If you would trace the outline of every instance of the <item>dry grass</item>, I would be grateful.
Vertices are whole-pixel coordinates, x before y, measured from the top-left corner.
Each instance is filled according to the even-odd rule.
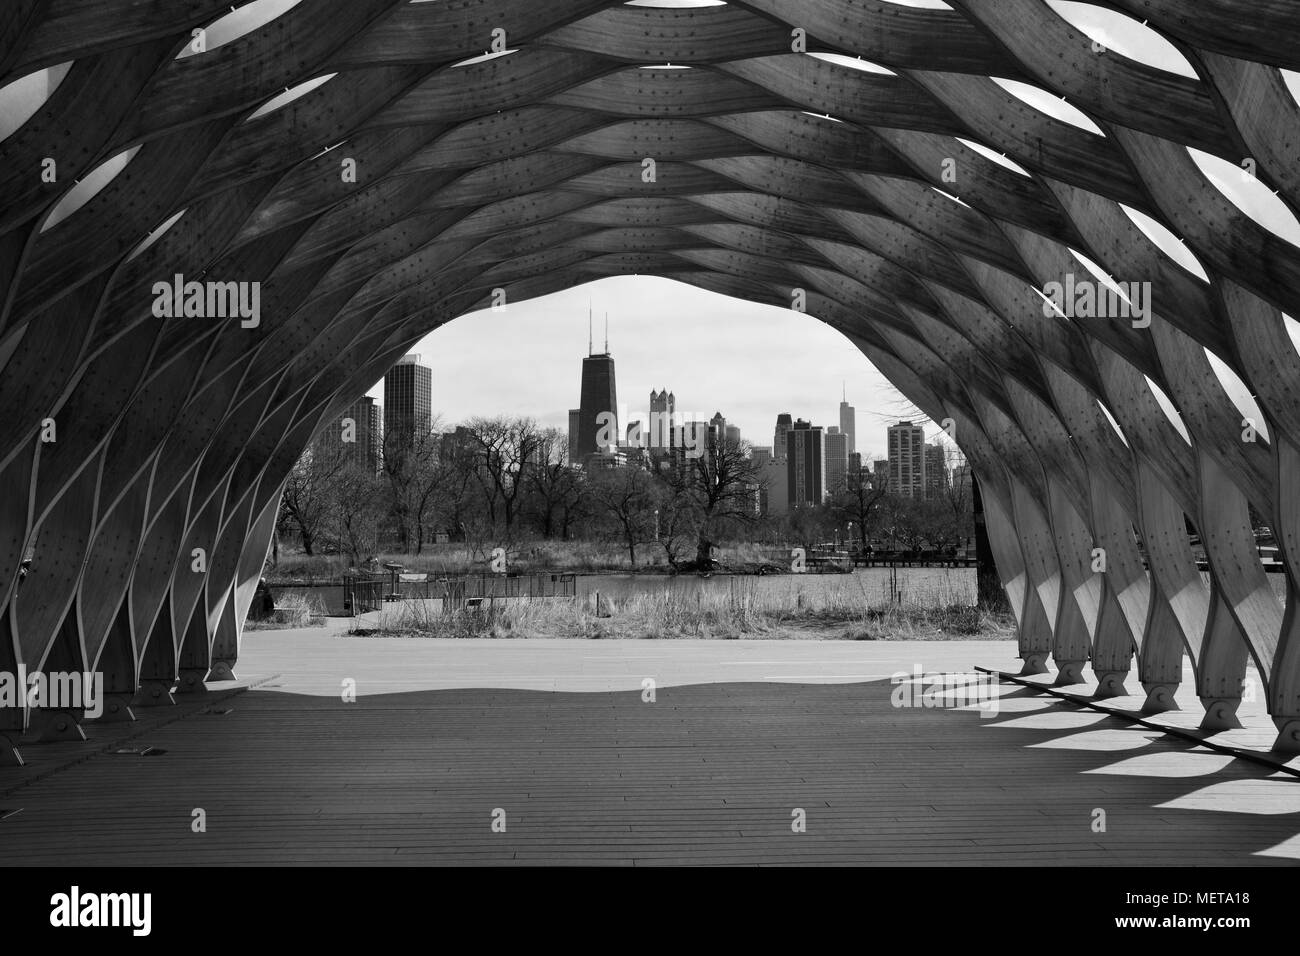
[[[975,608],[940,593],[931,595],[929,603],[886,604],[871,597],[865,588],[848,583],[805,594],[793,582],[789,590],[759,590],[751,581],[736,579],[726,591],[693,592],[666,586],[661,592],[637,594],[622,600],[601,599],[599,613],[594,598],[498,601],[476,608],[443,613],[438,602],[409,601],[384,610],[375,633],[380,636],[443,637],[641,639],[837,637],[850,640],[918,640],[1013,639],[1015,626],[1010,617]]]
[[[270,618],[258,621],[250,619],[246,621],[244,629],[248,631],[273,630],[314,626],[323,626],[326,622],[326,611],[316,598],[311,598],[297,594],[284,594],[277,597],[276,608]]]
[[[593,573],[666,572],[670,569],[661,546],[652,542],[638,545],[636,566],[631,564],[626,547],[614,544],[573,541],[539,541],[520,544],[507,550],[511,573]],[[476,552],[461,544],[428,545],[420,555],[386,554],[376,556],[379,564],[398,563],[411,571],[442,575],[470,574],[489,570],[490,553]],[[278,566],[266,568],[264,575],[273,587],[337,580],[350,568],[349,558],[340,555],[282,556]],[[785,555],[788,549],[750,544],[719,546],[719,561],[723,568],[746,570],[771,561],[774,554]]]

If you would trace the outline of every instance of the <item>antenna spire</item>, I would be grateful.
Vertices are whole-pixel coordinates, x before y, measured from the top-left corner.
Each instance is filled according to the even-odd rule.
[[[605,314],[605,352],[608,356],[609,353],[608,340],[608,311]]]
[[[593,354],[592,335],[592,310],[591,301],[589,297],[589,357]]]

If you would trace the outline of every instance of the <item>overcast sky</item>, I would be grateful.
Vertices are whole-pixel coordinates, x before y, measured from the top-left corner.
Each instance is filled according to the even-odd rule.
[[[433,406],[447,426],[474,416],[521,415],[567,430],[569,409],[578,407],[582,358],[588,353],[588,300],[595,314],[595,350],[603,351],[604,315],[609,314],[609,348],[614,357],[619,402],[627,407],[628,421],[645,417],[650,391],[666,388],[674,393],[678,412],[705,419],[720,411],[753,445],[771,445],[777,413],[786,412],[824,426],[837,425],[842,380],[857,411],[859,451],[884,457],[886,421],[911,407],[849,340],[815,318],[783,308],[753,304],[666,279],[643,276],[606,278],[555,294],[466,315],[429,334],[415,350],[433,370]],[[371,394],[382,396],[382,383]]]

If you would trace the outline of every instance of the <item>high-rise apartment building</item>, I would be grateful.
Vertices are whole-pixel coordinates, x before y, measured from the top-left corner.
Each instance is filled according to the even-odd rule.
[[[792,416],[788,413],[780,413],[777,418],[774,434],[773,452],[776,459],[784,459],[787,454],[787,447],[786,434],[792,426]]]
[[[827,431],[825,438],[825,480],[828,493],[835,494],[842,492],[847,486],[848,458],[848,438],[837,426],[831,426]]]
[[[887,443],[889,466],[889,489],[891,494],[908,497],[924,498],[926,485],[926,460],[924,434],[923,428],[908,421],[903,421],[887,429]]]
[[[825,449],[823,428],[800,419],[794,423],[786,433],[786,463],[788,479],[788,500],[791,508],[822,504],[826,496],[825,474]]]
[[[390,451],[402,446],[410,447],[417,434],[427,434],[432,426],[432,369],[420,363],[420,354],[411,353],[405,356],[385,374],[383,419],[386,430],[385,437]]]
[[[946,450],[940,443],[934,443],[926,446],[925,451],[926,460],[925,475],[925,499],[930,500],[942,499],[946,495],[948,488],[948,472],[946,464]]]
[[[315,448],[328,455],[341,455],[349,462],[373,474],[379,471],[382,437],[382,413],[374,398],[366,394],[354,402],[318,436]]]
[[[789,484],[788,465],[784,458],[776,460],[766,455],[761,461],[759,476],[761,484],[760,513],[770,515],[783,515],[788,513],[790,505],[788,488]]]

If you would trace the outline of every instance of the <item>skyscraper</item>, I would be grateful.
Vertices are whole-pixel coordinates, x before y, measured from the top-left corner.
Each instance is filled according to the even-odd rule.
[[[845,394],[839,406],[839,429],[847,438],[847,455],[852,456],[856,451],[856,414],[854,406],[847,403]]]
[[[410,447],[417,433],[428,433],[432,424],[432,370],[420,363],[420,354],[411,353],[406,355],[386,373],[384,380],[384,395],[383,418],[386,429],[386,448]]]
[[[922,499],[925,493],[926,460],[924,434],[923,429],[909,421],[903,421],[887,429],[887,442],[889,466],[889,488],[891,494]]]
[[[326,454],[344,456],[349,462],[373,473],[378,473],[382,438],[382,414],[373,397],[367,395],[360,398],[345,409],[342,414],[321,432],[316,447]]]
[[[925,499],[932,500],[943,498],[948,490],[948,473],[946,463],[946,450],[940,443],[933,443],[925,446],[926,465],[925,470]]]
[[[837,426],[830,426],[825,437],[825,479],[827,491],[833,495],[845,489],[848,469],[848,439]]]
[[[787,447],[786,434],[792,426],[792,416],[788,413],[780,413],[777,417],[774,435],[773,454],[778,459],[784,459],[787,454]]]
[[[727,424],[725,431],[725,436],[726,442],[730,445],[738,445],[741,440],[741,430],[739,426]]]
[[[672,447],[674,442],[675,410],[675,395],[665,389],[661,392],[651,391],[650,396],[649,413],[650,421],[647,427],[646,441],[652,450],[662,450]]]
[[[825,453],[823,429],[801,419],[794,423],[786,433],[786,463],[788,479],[788,500],[791,508],[821,504],[825,497]]]
[[[577,452],[580,421],[580,410],[571,408],[568,413],[568,459],[571,464],[581,461]]]
[[[589,454],[618,448],[620,434],[617,418],[617,404],[614,360],[608,349],[608,339],[606,334],[605,352],[597,354],[590,354],[583,359],[580,396],[577,453],[579,461]],[[592,346],[589,336],[589,353]]]

